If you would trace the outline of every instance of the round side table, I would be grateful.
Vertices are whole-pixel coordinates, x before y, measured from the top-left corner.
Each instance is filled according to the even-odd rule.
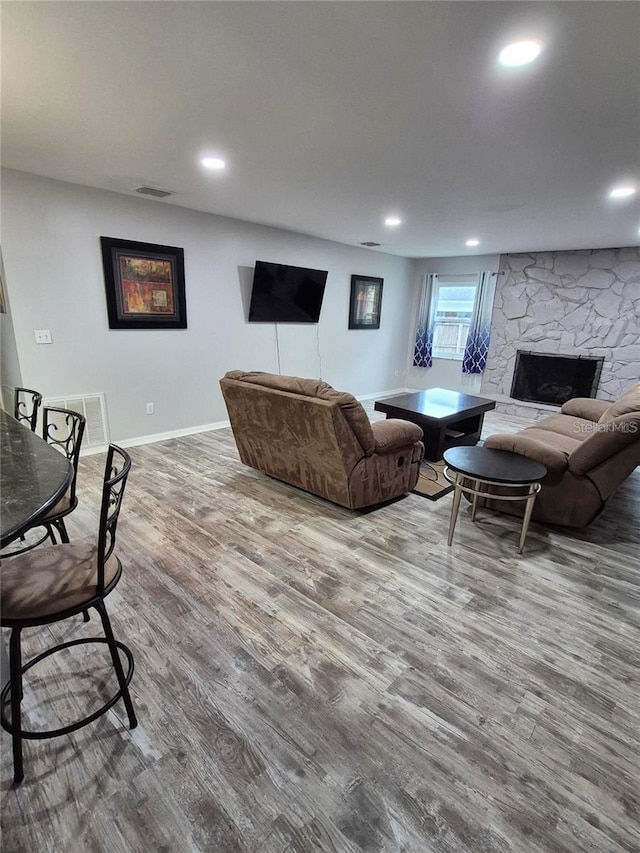
[[[536,497],[541,488],[541,481],[548,472],[543,464],[524,456],[504,450],[473,446],[471,447],[455,447],[445,451],[443,458],[446,464],[444,475],[455,487],[449,528],[448,545],[452,543],[460,502],[462,494],[473,496],[472,509],[472,521],[475,520],[478,496],[487,497],[496,501],[526,501],[525,509],[519,543],[518,554],[522,553],[533,508]],[[523,494],[488,494],[486,489],[491,486],[517,490],[527,489]],[[464,479],[473,480],[473,487],[462,484]]]

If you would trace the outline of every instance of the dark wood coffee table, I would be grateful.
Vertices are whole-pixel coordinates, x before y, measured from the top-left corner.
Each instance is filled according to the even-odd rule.
[[[441,460],[445,450],[452,447],[475,445],[479,441],[485,412],[495,409],[496,401],[440,388],[436,388],[389,398],[375,402],[374,409],[387,414],[387,418],[397,418],[407,420],[420,426],[424,431],[425,458],[431,461]]]
[[[461,496],[464,493],[473,498],[471,520],[475,520],[478,498],[489,498],[494,501],[526,501],[518,548],[518,553],[522,553],[536,497],[541,488],[541,480],[547,475],[547,468],[535,460],[506,450],[482,447],[458,447],[446,451],[444,457],[446,465],[444,475],[455,487],[451,513],[448,540],[448,546],[452,543]],[[491,488],[495,486],[500,490],[497,492]],[[469,479],[473,484],[469,485]]]

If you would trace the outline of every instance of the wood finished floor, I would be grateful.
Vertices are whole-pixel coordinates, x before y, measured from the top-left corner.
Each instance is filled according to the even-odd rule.
[[[587,531],[569,533],[532,525],[523,556],[516,556],[518,522],[484,511],[472,525],[467,505],[461,512],[452,549],[445,546],[451,496],[434,503],[415,495],[369,513],[352,513],[241,466],[229,429],[132,449],[133,464],[118,534],[125,575],[108,602],[116,636],[131,646],[137,663],[132,688],[140,726],[130,733],[121,703],[91,726],[63,739],[25,743],[25,782],[13,789],[9,735],[2,733],[2,851],[110,851],[210,851],[214,853],[436,853],[534,853],[562,851],[613,853],[640,850],[639,689],[640,613],[640,470],[619,490],[603,516]],[[78,647],[41,664],[31,672],[24,699],[31,726],[44,728],[94,706],[115,687],[104,653]],[[80,506],[68,523],[72,538],[94,532],[103,456],[82,459],[79,480]],[[87,627],[80,618],[24,633],[26,657],[53,641],[99,634],[96,614]],[[492,413],[484,433],[521,426]]]

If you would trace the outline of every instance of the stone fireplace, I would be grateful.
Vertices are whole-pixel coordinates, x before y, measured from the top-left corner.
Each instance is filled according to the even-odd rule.
[[[510,396],[521,401],[560,406],[572,397],[595,397],[604,359],[600,357],[587,357],[571,355],[558,355],[517,350]]]
[[[530,418],[536,406],[544,411],[560,403],[536,403],[514,399],[511,394],[518,351],[546,356],[565,356],[573,360],[598,359],[600,367],[599,384],[593,391],[602,400],[614,400],[640,376],[640,247],[629,247],[616,249],[560,251],[502,255],[496,289],[487,366],[482,378],[481,395],[495,399],[501,412]],[[553,377],[546,384],[557,382]]]

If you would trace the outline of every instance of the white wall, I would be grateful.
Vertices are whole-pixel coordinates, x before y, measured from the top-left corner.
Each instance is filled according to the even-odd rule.
[[[471,394],[480,394],[482,375],[462,374],[462,361],[453,359],[434,358],[432,368],[419,368],[413,366],[413,348],[422,283],[426,274],[453,275],[471,274],[484,270],[495,272],[499,269],[500,255],[486,255],[416,259],[413,262],[414,290],[410,331],[410,347],[408,357],[406,376],[406,384],[408,388],[423,390],[438,387]]]
[[[0,404],[8,411],[13,412],[13,403],[12,390],[22,385],[19,361],[12,319],[2,255],[0,250],[0,273],[5,290],[5,313],[0,313]]]
[[[408,339],[411,335],[412,263],[405,259],[177,207],[165,203],[82,187],[5,169],[2,174],[2,245],[23,383],[50,397],[105,392],[112,440],[123,440],[223,421],[227,416],[217,381],[229,369],[277,371],[275,325],[246,322],[253,266],[256,259],[329,270],[319,325],[278,325],[281,372],[310,377],[320,376],[320,353],[323,380],[361,397],[403,387]],[[100,241],[100,235],[184,247],[188,329],[166,331],[108,330]],[[351,274],[373,275],[384,279],[380,330],[347,330]],[[53,344],[35,345],[33,329],[51,329]],[[145,415],[146,402],[154,402],[155,415]]]

